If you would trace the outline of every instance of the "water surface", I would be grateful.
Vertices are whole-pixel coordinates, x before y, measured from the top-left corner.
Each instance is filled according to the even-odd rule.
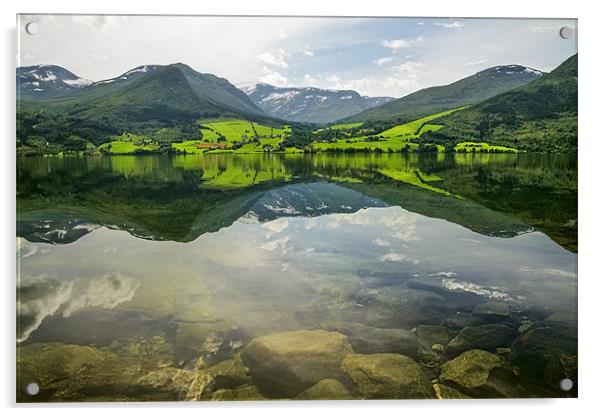
[[[577,169],[575,157],[563,155],[380,154],[320,155],[251,155],[25,158],[18,160],[18,349],[21,384],[35,378],[42,385],[41,400],[152,400],[294,398],[323,377],[307,377],[281,363],[286,372],[256,366],[249,346],[275,334],[315,331],[344,334],[356,354],[400,353],[415,360],[441,396],[452,390],[471,397],[527,397],[567,395],[558,389],[559,380],[567,375],[576,379],[576,325]],[[499,359],[505,375],[475,389],[441,376],[444,364],[470,350],[486,350]],[[242,355],[247,380],[222,375],[219,383],[213,378],[198,392],[199,374],[207,378],[215,366],[238,362]],[[349,370],[332,375],[354,398],[370,398]],[[539,341],[549,328],[560,340]],[[273,387],[291,381],[291,391]],[[513,391],[499,386],[505,383],[520,386]],[[469,331],[494,331],[475,336]]]

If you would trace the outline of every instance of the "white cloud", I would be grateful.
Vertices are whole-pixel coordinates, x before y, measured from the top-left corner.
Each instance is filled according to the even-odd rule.
[[[285,59],[290,55],[282,49],[278,49],[278,51],[274,54],[267,52],[261,54],[257,56],[257,59],[264,64],[270,66],[281,69],[287,69],[288,65]]]
[[[395,96],[404,96],[421,88],[420,81],[421,71],[424,65],[420,62],[412,61],[405,62],[388,68],[389,73],[385,76],[370,76],[345,80],[334,74],[326,77],[326,88],[341,90],[354,90],[360,92],[360,94],[378,96],[378,95]]]
[[[379,238],[377,238],[372,241],[372,242],[377,245],[382,247],[386,247],[391,246],[391,242],[385,239]]]
[[[308,86],[312,86],[314,87],[318,85],[318,80],[310,75],[311,74],[305,74],[303,78],[304,84]]]
[[[449,23],[436,22],[434,23],[435,25],[445,27],[443,28],[459,29],[463,27],[464,27],[464,23],[463,23],[456,21],[455,22]]]
[[[403,48],[407,48],[410,47],[410,43],[406,40],[402,39],[394,39],[392,40],[384,40],[381,42],[382,46],[395,50]]]
[[[139,285],[135,278],[117,273],[98,276],[84,277],[67,282],[45,276],[41,276],[29,279],[25,286],[18,286],[17,291],[24,290],[33,295],[18,298],[17,305],[21,317],[26,318],[19,329],[18,341],[21,342],[27,339],[31,333],[37,329],[45,318],[58,312],[62,309],[62,317],[68,317],[81,310],[92,307],[111,309],[122,303],[132,299]]]
[[[107,55],[103,54],[97,54],[93,53],[92,55],[91,53],[91,57],[96,60],[106,60],[108,58]]]
[[[424,41],[424,39],[421,35],[413,39],[402,39],[382,40],[381,45],[387,48],[391,49],[395,52],[401,49],[408,48],[417,43]]]
[[[276,71],[271,71],[265,67],[263,71],[267,73],[258,79],[260,82],[280,87],[284,87],[288,86],[288,80],[285,76],[280,73]]]
[[[284,218],[280,218],[275,220],[267,222],[262,225],[262,227],[270,231],[271,231],[270,235],[274,233],[279,233],[288,228],[289,224],[289,223],[288,219]]]
[[[280,39],[286,39],[288,36],[287,32],[281,29],[279,31],[279,35]]]
[[[382,66],[392,62],[393,58],[391,57],[384,57],[374,60],[373,62],[380,66]]]
[[[24,60],[35,60],[36,58],[36,57],[30,54],[26,53],[21,55],[20,54],[20,58]]]
[[[340,82],[341,80],[342,79],[338,76],[333,74],[331,75],[329,75],[326,79],[327,82],[335,84]]]
[[[303,52],[306,56],[314,56],[314,51],[306,44],[304,49]]]
[[[464,65],[469,66],[479,65],[487,62],[489,60],[486,58],[478,58],[474,61],[471,61],[464,63]]]

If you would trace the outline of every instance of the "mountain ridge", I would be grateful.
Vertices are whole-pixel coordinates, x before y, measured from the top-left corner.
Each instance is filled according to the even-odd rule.
[[[443,144],[461,140],[485,141],[492,144],[514,147],[528,151],[573,152],[577,150],[578,64],[578,55],[574,54],[553,70],[530,83],[490,98],[474,106],[437,120],[444,128],[436,132],[429,133],[422,139]]]
[[[258,83],[247,86],[241,86],[241,90],[247,94],[255,104],[268,114],[285,120],[323,124],[332,122],[392,100],[392,97],[372,97],[364,96],[353,90],[337,90],[312,87],[278,87],[264,83]]]
[[[455,108],[474,104],[525,84],[540,77],[545,73],[541,71],[520,65],[514,64],[510,65],[500,65],[488,68],[449,84],[425,88],[405,96],[354,115],[340,120],[342,122],[350,122],[388,120],[396,120],[404,122]]]

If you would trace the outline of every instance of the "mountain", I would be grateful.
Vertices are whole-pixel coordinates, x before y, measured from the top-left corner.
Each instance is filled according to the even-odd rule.
[[[268,114],[278,118],[292,121],[318,123],[329,123],[352,115],[387,102],[394,99],[389,97],[370,97],[362,96],[355,91],[349,90],[328,90],[310,87],[304,88],[281,88],[262,83],[240,88],[251,98],[255,104]]]
[[[34,135],[41,135],[51,142],[62,139],[71,134],[91,140],[96,144],[106,141],[106,137],[128,131],[146,134],[166,128],[174,130],[181,138],[183,133],[199,135],[195,124],[200,117],[234,116],[252,120],[270,119],[250,99],[247,95],[226,80],[210,74],[202,74],[182,63],[163,66],[149,65],[137,67],[117,77],[97,82],[71,94],[49,98],[21,101],[18,117],[18,138],[22,139]]]
[[[386,120],[397,120],[404,122],[458,107],[474,104],[526,84],[541,77],[543,73],[537,70],[519,65],[494,66],[448,85],[427,88],[367,110],[342,120],[346,122]]]
[[[33,98],[45,98],[65,95],[82,89],[93,83],[78,76],[66,69],[59,66],[51,65],[35,65],[37,66],[19,67],[16,71],[16,82],[17,96],[22,99]]]
[[[549,73],[526,85],[488,99],[479,104],[438,120],[437,123],[446,126],[437,132],[428,134],[428,139],[446,142],[471,141],[482,141],[498,145],[513,147],[527,151],[550,152],[575,152],[577,148],[578,67],[578,57],[576,53]]]

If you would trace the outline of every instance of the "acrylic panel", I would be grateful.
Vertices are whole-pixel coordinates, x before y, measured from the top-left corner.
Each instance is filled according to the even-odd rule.
[[[577,23],[576,19],[396,18],[50,15],[18,15],[18,65],[16,69],[17,263],[16,397],[18,402],[274,400],[439,399],[577,397]]]

